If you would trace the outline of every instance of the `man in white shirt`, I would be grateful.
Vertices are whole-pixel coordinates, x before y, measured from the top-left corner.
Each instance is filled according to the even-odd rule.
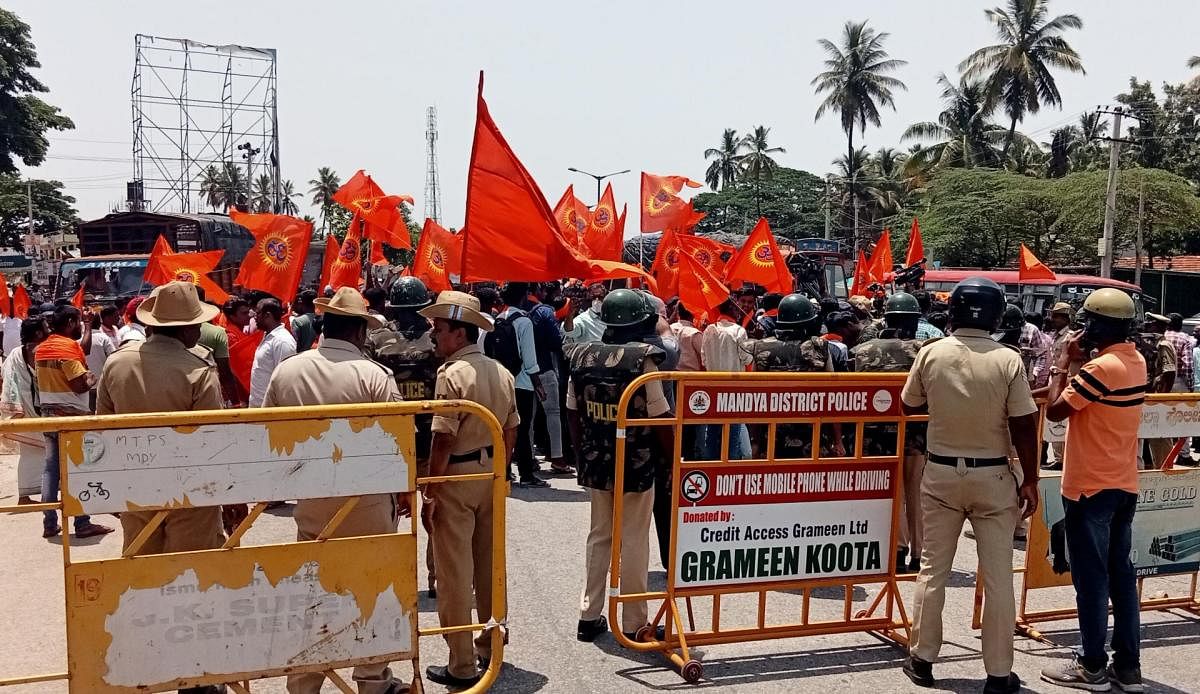
[[[752,355],[741,347],[748,339],[747,331],[733,317],[738,311],[732,300],[727,300],[718,307],[720,314],[718,320],[705,328],[701,341],[701,354],[705,370],[713,372],[741,372],[751,363]],[[703,460],[718,460],[721,436],[721,425],[706,425],[697,440],[698,457]],[[729,460],[746,459],[751,455],[748,428],[743,424],[730,425]]]
[[[257,305],[256,310],[257,325],[265,334],[263,340],[256,349],[252,365],[250,389],[248,403],[249,407],[261,407],[264,401],[268,385],[276,368],[283,360],[296,354],[297,348],[295,339],[282,321],[283,309],[280,303],[274,299],[261,299]]]
[[[566,322],[570,324],[569,330],[564,323],[564,343],[601,341],[606,327],[600,320],[600,306],[608,291],[604,284],[598,282],[589,286],[590,305]]]
[[[118,348],[113,341],[101,328],[99,315],[92,315],[92,335],[91,348],[86,354],[86,361],[89,372],[93,374],[98,382],[109,356]],[[96,387],[92,386],[90,394],[94,411],[96,392]]]
[[[2,343],[3,356],[7,357],[9,353],[15,350],[19,350],[22,344],[20,339],[22,319],[14,316],[7,316],[2,319],[2,333],[0,333],[0,339]]]

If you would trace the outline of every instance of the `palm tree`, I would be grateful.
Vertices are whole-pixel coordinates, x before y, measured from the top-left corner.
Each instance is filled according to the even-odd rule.
[[[963,79],[956,85],[943,73],[937,79],[943,90],[941,96],[945,105],[936,122],[924,122],[912,124],[902,135],[902,140],[934,140],[935,144],[926,146],[909,158],[914,166],[922,167],[928,164],[930,168],[957,167],[998,166],[1002,159],[997,147],[1005,137],[1005,128],[989,121],[985,103],[985,93],[982,83]]]
[[[909,181],[905,175],[906,154],[889,147],[881,147],[870,159],[866,169],[872,174],[866,185],[866,193],[871,203],[873,217],[890,217],[898,215],[908,204],[911,191]]]
[[[960,63],[959,69],[967,79],[984,78],[989,109],[1000,105],[1011,122],[1001,153],[1005,159],[1015,137],[1017,123],[1028,114],[1036,114],[1042,104],[1061,107],[1062,99],[1050,68],[1059,68],[1078,73],[1086,73],[1077,53],[1060,35],[1065,29],[1082,29],[1082,20],[1074,14],[1061,15],[1047,21],[1049,0],[1009,0],[1008,9],[996,8],[984,11],[988,19],[993,24],[1001,43],[978,49]]]
[[[273,180],[269,174],[260,174],[254,181],[251,199],[251,208],[254,212],[261,213],[267,213],[272,212],[274,196],[274,189]]]
[[[771,147],[767,144],[770,128],[759,125],[752,132],[743,137],[740,143],[740,148],[745,152],[739,158],[738,162],[744,175],[752,178],[756,205],[756,213],[761,216],[760,182],[761,178],[770,179],[779,165],[770,155],[778,153],[787,153],[783,147]]]
[[[1103,160],[1102,151],[1099,141],[1107,135],[1109,125],[1108,121],[1101,118],[1099,113],[1093,111],[1081,113],[1076,131],[1079,141],[1072,151],[1071,158],[1071,170],[1085,170],[1093,167]]]
[[[1200,69],[1200,56],[1191,56],[1187,62],[1187,66],[1192,69]],[[1190,79],[1189,86],[1195,89],[1200,89],[1200,74]]]
[[[219,200],[220,204],[226,212],[230,207],[235,206],[242,210],[248,210],[248,182],[244,176],[241,168],[234,164],[226,162],[223,166],[220,179],[221,185]]]
[[[198,188],[200,199],[215,212],[222,203],[222,192],[225,187],[225,183],[222,177],[222,171],[214,165],[209,165],[200,175]]]
[[[1005,168],[1011,172],[1031,177],[1040,177],[1046,170],[1047,156],[1036,143],[1026,138],[1014,140],[1014,146],[1011,150],[1005,162]]]
[[[728,128],[724,130],[719,148],[709,148],[704,151],[705,158],[713,160],[706,171],[705,181],[714,192],[731,184],[737,179],[739,170],[739,148],[741,143],[735,130]]]
[[[294,190],[294,183],[290,180],[284,180],[281,184],[281,196],[279,213],[292,216],[296,216],[299,212],[299,208],[293,198],[301,198],[302,194]]]
[[[816,111],[815,119],[819,120],[827,111],[835,111],[839,114],[841,127],[847,136],[847,153],[845,161],[850,166],[849,177],[855,180],[857,173],[853,133],[856,126],[865,133],[866,124],[881,125],[879,106],[890,106],[895,110],[893,91],[907,89],[902,81],[887,74],[906,64],[905,60],[891,59],[883,45],[889,34],[876,32],[863,23],[846,22],[839,46],[823,38],[818,43],[826,51],[825,71],[817,75],[812,81],[817,93],[826,93],[826,97]],[[853,231],[856,246],[858,241],[858,231],[856,227]]]
[[[1044,145],[1050,150],[1046,165],[1046,177],[1051,178],[1059,178],[1064,176],[1072,170],[1073,164],[1077,161],[1076,152],[1084,144],[1080,130],[1076,126],[1068,125],[1051,131],[1051,141]]]
[[[329,167],[319,167],[317,177],[309,181],[310,188],[308,192],[312,194],[312,204],[320,208],[320,217],[324,231],[328,235],[330,211],[334,203],[333,196],[341,186],[340,177]]]

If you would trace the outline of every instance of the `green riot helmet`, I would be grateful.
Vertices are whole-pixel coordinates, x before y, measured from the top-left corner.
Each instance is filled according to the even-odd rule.
[[[899,291],[890,295],[886,301],[884,311],[885,315],[896,315],[910,314],[919,315],[921,312],[919,304],[917,300],[913,295],[906,292]]]
[[[600,313],[600,321],[609,327],[626,327],[636,325],[646,320],[652,313],[650,306],[641,293],[635,290],[620,288],[609,292],[602,301]]]
[[[819,318],[818,311],[806,295],[799,293],[793,293],[783,298],[779,303],[776,324],[778,329],[789,330],[797,329]]]
[[[389,290],[388,305],[394,308],[416,309],[425,307],[430,304],[427,288],[420,279],[410,276],[405,276],[397,279],[391,286]]]

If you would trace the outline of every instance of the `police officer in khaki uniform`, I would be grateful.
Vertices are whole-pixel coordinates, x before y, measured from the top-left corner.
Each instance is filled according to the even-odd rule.
[[[264,399],[264,407],[301,406],[396,402],[401,400],[392,374],[384,367],[366,358],[362,352],[369,328],[380,328],[383,322],[369,312],[366,301],[356,289],[344,286],[331,297],[315,300],[316,311],[323,316],[323,333],[317,348],[300,353],[281,362],[272,375]],[[391,533],[397,530],[398,515],[395,494],[365,494],[333,533],[332,537],[350,537]],[[339,498],[298,500],[293,513],[300,541],[314,540],[345,501]],[[353,673],[360,694],[397,694],[408,689],[406,684],[394,678],[387,662],[355,666]],[[325,675],[317,672],[288,676],[287,687],[290,694],[319,694]]]
[[[438,610],[440,623],[443,627],[475,623],[470,614],[473,603],[481,623],[492,617],[492,540],[493,484],[490,479],[434,484],[426,493],[422,514],[433,526],[435,560],[438,571]],[[433,322],[432,336],[438,355],[446,360],[437,373],[435,392],[436,399],[466,399],[480,404],[493,413],[503,429],[505,453],[510,455],[515,445],[519,421],[513,375],[498,362],[484,355],[478,345],[479,332],[492,330],[492,322],[480,312],[479,299],[459,291],[442,291],[435,303],[419,312]],[[430,476],[461,475],[493,472],[493,440],[485,424],[477,417],[465,414],[435,416],[432,423],[433,439],[430,460]],[[430,666],[425,673],[432,682],[452,687],[469,687],[480,679],[479,667],[486,668],[491,659],[491,632],[485,629],[472,643],[471,633],[463,632],[446,635],[450,657],[447,666]]]
[[[153,330],[148,339],[130,344],[111,355],[98,382],[97,414],[117,414],[222,409],[222,396],[216,365],[206,348],[196,346],[201,333],[201,325],[214,318],[220,309],[200,301],[194,284],[176,281],[158,287],[137,309],[137,317]],[[158,528],[137,553],[141,555],[191,551],[218,548],[224,544],[221,507],[170,510]],[[123,533],[123,548],[127,548],[156,513],[127,511],[120,514]],[[226,527],[235,527],[246,515],[246,505],[225,506]],[[180,690],[196,694],[212,694],[225,691],[222,685]]]
[[[905,414],[930,414],[927,437],[928,458],[921,485],[924,540],[921,568],[917,581],[909,659],[905,662],[904,672],[917,686],[933,686],[932,665],[943,643],[941,618],[945,590],[964,521],[969,519],[975,534],[985,598],[982,633],[982,651],[987,678],[984,694],[1016,693],[1021,681],[1012,671],[1015,612],[1012,578],[1012,540],[1019,518],[1031,516],[1038,505],[1037,412],[1018,350],[997,343],[990,334],[998,328],[1005,308],[1004,289],[989,279],[971,277],[957,284],[948,300],[952,335],[921,348],[901,395]],[[1024,473],[1021,484],[1009,466],[1009,447],[1016,448]]]

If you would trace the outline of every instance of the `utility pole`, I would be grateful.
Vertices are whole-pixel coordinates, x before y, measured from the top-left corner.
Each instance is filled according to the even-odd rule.
[[[1144,229],[1145,204],[1144,185],[1139,186],[1138,213],[1136,232],[1134,284],[1140,286],[1142,270],[1142,253]]]
[[[1097,110],[1101,112],[1113,114],[1113,129],[1111,138],[1107,138],[1110,143],[1110,157],[1107,184],[1102,246],[1101,277],[1111,278],[1113,258],[1113,242],[1117,193],[1117,178],[1121,143],[1125,141],[1120,138],[1123,110],[1119,107],[1111,111]]]
[[[831,221],[831,176],[827,174],[825,181],[825,194],[824,205],[825,209],[824,230],[824,239],[829,240],[832,238]]]
[[[853,209],[853,247],[856,257],[859,247],[859,204],[857,192],[857,167],[852,171],[851,182],[851,194]]]

